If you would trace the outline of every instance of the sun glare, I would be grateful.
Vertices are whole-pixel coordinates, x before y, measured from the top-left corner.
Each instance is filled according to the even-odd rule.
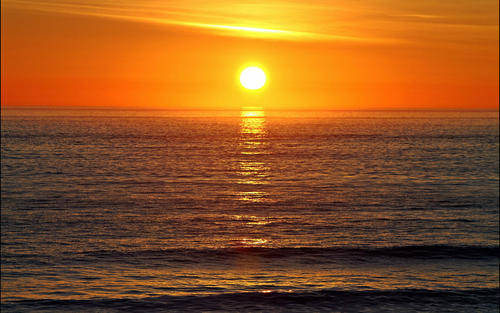
[[[265,85],[266,81],[266,75],[262,69],[258,67],[252,66],[253,67],[248,67],[243,70],[240,75],[240,81],[243,87],[247,89],[253,90],[257,90],[261,88]]]

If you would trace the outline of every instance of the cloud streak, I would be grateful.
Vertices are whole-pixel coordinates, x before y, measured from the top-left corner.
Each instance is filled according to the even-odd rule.
[[[450,27],[475,29],[469,34],[463,33],[478,38],[478,33],[485,32],[491,37],[492,27],[498,29],[498,3],[493,0],[479,0],[481,5],[474,5],[474,1],[444,1],[439,3],[429,0],[414,2],[368,0],[360,3],[344,0],[337,1],[333,4],[318,0],[307,2],[288,0],[241,2],[222,0],[207,1],[195,0],[178,1],[158,0],[73,0],[34,1],[30,0],[3,0],[2,5],[8,5],[23,9],[59,13],[84,15],[166,25],[179,26],[228,36],[266,38],[299,41],[339,41],[363,43],[410,43],[455,40],[458,34],[453,32],[449,35]]]
[[[241,6],[235,10],[228,8],[228,2],[225,6],[214,4],[209,6],[192,0],[193,5],[178,5],[151,0],[147,1],[96,1],[92,0],[82,1],[41,1],[19,0],[6,0],[2,3],[21,9],[67,14],[71,14],[128,20],[158,24],[170,25],[201,29],[205,31],[212,31],[218,34],[232,36],[240,36],[288,40],[311,41],[349,41],[362,43],[367,42],[389,42],[394,40],[383,38],[366,37],[350,34],[345,32],[336,33],[330,30],[323,30],[313,27],[304,22],[293,23],[289,20],[301,20],[289,12],[300,10],[304,7],[285,3],[265,4],[249,6]]]

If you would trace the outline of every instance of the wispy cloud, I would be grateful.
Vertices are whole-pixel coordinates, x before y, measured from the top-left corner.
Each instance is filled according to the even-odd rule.
[[[150,23],[181,26],[231,36],[242,36],[304,41],[340,41],[364,43],[389,43],[441,41],[454,38],[459,35],[453,31],[449,37],[450,27],[476,27],[469,36],[476,37],[481,27],[498,27],[498,3],[494,0],[479,0],[480,4],[470,1],[451,2],[447,1],[437,3],[430,0],[415,1],[375,0],[356,2],[341,0],[331,3],[320,0],[306,1],[291,0],[245,1],[239,2],[223,0],[204,1],[200,0],[171,1],[165,0],[43,0],[39,1],[27,0],[2,0],[2,4],[25,9],[123,19]],[[491,33],[491,29],[485,31]]]
[[[208,5],[203,1],[188,1],[183,4],[151,0],[141,1],[126,0],[116,1],[97,1],[93,0],[73,1],[58,0],[60,1],[2,0],[2,3],[25,9],[58,13],[83,15],[121,19],[159,24],[174,25],[192,28],[198,28],[207,31],[213,31],[223,35],[281,39],[286,40],[312,40],[335,41],[374,42],[388,42],[392,40],[384,38],[367,37],[343,31],[335,32],[328,28],[321,29],[306,21],[296,12],[304,12],[306,6],[293,2],[255,3],[251,4],[247,3],[236,4],[225,1],[213,1]],[[326,8],[312,5],[309,9],[317,10]]]

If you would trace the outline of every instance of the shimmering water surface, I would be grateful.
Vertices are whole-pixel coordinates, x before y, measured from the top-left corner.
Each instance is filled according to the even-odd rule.
[[[191,310],[250,311],[337,311],[494,312],[498,310],[499,171],[498,112],[268,112],[255,108],[236,112],[177,112],[155,111],[2,109],[1,195],[2,199],[2,311],[187,311]]]

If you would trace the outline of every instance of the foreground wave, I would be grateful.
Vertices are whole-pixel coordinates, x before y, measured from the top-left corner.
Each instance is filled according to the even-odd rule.
[[[112,312],[121,311],[133,312],[194,311],[284,311],[290,312],[309,311],[333,311],[352,312],[367,311],[442,312],[497,312],[499,304],[498,299],[500,293],[498,287],[488,289],[456,290],[437,290],[415,289],[389,290],[324,290],[304,292],[265,292],[231,293],[212,295],[166,296],[129,299],[58,300],[54,299],[13,301],[2,304],[2,311],[8,312],[39,311],[69,311],[74,312],[87,311]]]
[[[312,247],[286,248],[250,247],[238,247],[214,249],[170,249],[148,250],[124,251],[111,251],[107,250],[83,252],[78,255],[93,258],[140,257],[148,257],[175,258],[171,260],[185,261],[212,258],[225,258],[244,254],[267,258],[308,257],[321,259],[335,257],[362,260],[365,256],[366,258],[377,257],[389,257],[427,259],[474,259],[497,258],[500,256],[500,247],[496,246],[461,246],[439,245],[423,245],[419,246],[403,246],[372,248],[344,247],[324,247],[320,248]]]

